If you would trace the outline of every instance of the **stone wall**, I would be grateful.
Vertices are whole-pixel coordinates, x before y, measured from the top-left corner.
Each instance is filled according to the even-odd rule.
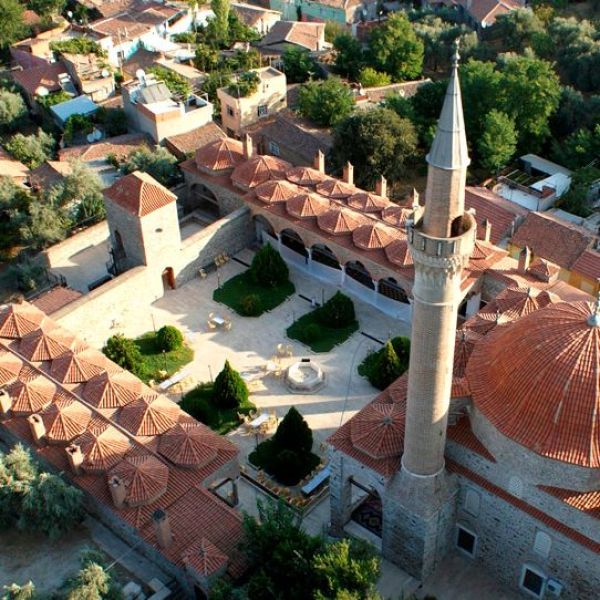
[[[41,253],[45,260],[47,267],[51,268],[62,264],[68,259],[79,252],[93,246],[99,245],[107,240],[109,236],[109,230],[107,220],[85,229],[59,243],[55,244]]]

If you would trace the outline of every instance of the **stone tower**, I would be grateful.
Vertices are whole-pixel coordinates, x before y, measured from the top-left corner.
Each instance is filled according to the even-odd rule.
[[[464,210],[466,172],[469,162],[458,76],[458,51],[454,57],[452,71],[434,141],[427,159],[429,165],[425,207],[415,212],[413,224],[408,228],[408,239],[415,267],[413,314],[404,445],[401,470],[394,479],[390,496],[391,534],[384,541],[384,552],[398,557],[399,564],[415,577],[422,579],[430,573],[447,548],[453,524],[455,483],[445,470],[444,455],[452,379],[454,346],[462,269],[467,265],[474,246],[476,227],[473,217]]]

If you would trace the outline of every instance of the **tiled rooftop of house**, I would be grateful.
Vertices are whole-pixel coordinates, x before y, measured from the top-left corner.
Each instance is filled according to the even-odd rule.
[[[30,96],[35,96],[41,88],[45,88],[49,92],[55,92],[61,89],[60,81],[59,77],[69,75],[66,68],[61,61],[52,64],[13,72],[11,74],[16,83],[22,87]]]
[[[77,159],[84,161],[84,162],[105,159],[110,155],[114,155],[117,159],[121,160],[133,152],[141,148],[152,148],[152,143],[148,136],[142,133],[131,133],[104,139],[95,143],[65,148],[59,150],[59,161],[66,161]]]
[[[167,137],[164,141],[167,148],[178,158],[183,159],[194,154],[197,149],[205,146],[211,143],[222,139],[226,137],[225,133],[215,122],[211,121],[205,125],[185,133]]]
[[[123,371],[99,352],[88,347],[31,304],[11,304],[0,312],[0,383],[8,393],[9,405],[2,401],[3,418],[0,425],[27,444],[42,458],[67,475],[79,487],[113,511],[118,518],[138,530],[138,534],[179,567],[190,563],[192,568],[201,568],[203,576],[226,565],[230,573],[239,575],[244,565],[236,547],[243,533],[241,516],[204,487],[206,480],[224,468],[237,470],[237,448],[225,438],[219,436],[181,411],[175,403],[154,393],[132,375]],[[159,547],[152,518],[157,509],[168,512],[174,541],[166,547]],[[206,545],[219,560],[201,565],[196,554],[198,542]],[[123,490],[123,498],[119,498],[108,484]],[[72,456],[81,456],[79,463]]]
[[[583,252],[580,255],[571,266],[571,270],[585,276],[590,279],[600,279],[600,253],[596,250],[588,249]]]
[[[260,46],[270,46],[287,42],[293,44],[303,47],[310,51],[318,51],[323,49],[324,35],[324,24],[320,23],[291,21],[277,21],[267,34],[260,42]]]
[[[32,304],[46,314],[51,315],[66,305],[82,296],[82,293],[69,287],[57,286],[50,290],[41,294],[32,300]]]

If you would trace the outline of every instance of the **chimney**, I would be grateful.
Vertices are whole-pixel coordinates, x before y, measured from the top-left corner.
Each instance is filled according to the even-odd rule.
[[[244,156],[247,160],[248,159],[252,158],[253,154],[253,142],[251,137],[249,134],[245,134],[243,145],[243,150]]]
[[[81,447],[76,444],[72,444],[66,447],[67,458],[70,466],[75,475],[80,475],[82,470],[81,468],[83,463],[83,455],[81,451]]]
[[[42,445],[46,432],[45,426],[42,417],[38,414],[32,414],[27,418],[30,428],[30,430],[35,442],[39,445]]]
[[[528,246],[526,246],[519,252],[518,267],[518,272],[526,272],[530,265],[531,259],[531,252]]]
[[[126,487],[123,481],[117,476],[112,476],[108,483],[113,502],[116,508],[119,509],[123,508],[125,500],[127,493]]]
[[[352,164],[348,161],[344,167],[343,170],[343,181],[349,185],[353,185],[353,170],[354,168]]]
[[[154,511],[152,518],[154,523],[155,533],[159,544],[161,548],[167,548],[172,542],[172,533],[168,517],[165,511],[161,509],[158,509]]]
[[[7,415],[11,408],[12,404],[12,400],[10,396],[6,390],[2,389],[0,392],[0,415]]]
[[[314,168],[320,172],[324,174],[325,174],[325,156],[324,154],[320,149],[315,156],[314,161]]]
[[[382,174],[379,179],[376,182],[375,189],[375,193],[380,196],[386,198],[387,196],[387,181],[386,179]]]
[[[484,228],[484,235],[483,240],[487,242],[490,242],[491,236],[492,226],[491,222],[487,219],[484,219],[482,223],[482,224]]]

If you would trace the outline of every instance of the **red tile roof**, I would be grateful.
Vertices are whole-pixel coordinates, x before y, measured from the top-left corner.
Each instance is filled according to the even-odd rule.
[[[413,265],[412,256],[406,239],[398,239],[387,246],[385,249],[386,256],[390,262],[399,267],[409,267]]]
[[[215,123],[211,121],[205,125],[185,133],[167,137],[164,141],[166,147],[176,156],[181,159],[191,155],[198,149],[203,147],[211,143],[225,138],[227,134]]]
[[[546,486],[538,486],[541,490],[559,499],[570,506],[587,514],[595,518],[600,519],[600,490],[581,492],[582,491],[570,490],[556,487]]]
[[[27,334],[36,330],[45,319],[45,315],[40,311],[27,303],[21,304],[11,304],[7,310],[0,312],[0,337],[9,338],[20,338]]]
[[[12,353],[8,352],[4,350],[0,350],[0,386],[3,386],[15,380],[18,376],[24,362],[18,357]]]
[[[244,160],[243,142],[227,137],[215,141],[197,149],[195,155],[195,163],[200,168],[215,171],[221,171],[234,168]]]
[[[290,21],[277,21],[260,42],[260,46],[268,46],[288,42],[305,48],[311,51],[323,50],[322,46],[324,41],[324,29],[325,27],[323,23],[317,23]]]
[[[289,214],[298,218],[305,218],[316,217],[324,213],[329,209],[330,205],[329,201],[315,194],[311,194],[309,191],[293,196],[286,204],[286,209]]]
[[[337,179],[330,178],[316,185],[316,191],[322,195],[334,199],[345,199],[360,192],[361,190],[355,187]]]
[[[571,270],[591,279],[600,279],[600,252],[589,249],[583,252],[571,266]]]
[[[148,174],[138,171],[134,172],[119,179],[103,192],[106,197],[129,212],[137,216],[144,216],[175,201],[177,197]]]
[[[219,446],[215,444],[215,437],[206,426],[196,423],[179,423],[161,437],[158,450],[161,454],[176,464],[189,467],[204,467],[216,458]]]
[[[74,347],[75,337],[60,327],[56,327],[54,323],[50,323],[22,337],[19,346],[19,353],[27,359],[31,361],[36,362],[51,360],[70,350]]]
[[[202,538],[187,548],[182,554],[182,558],[185,564],[188,565],[201,575],[207,577],[217,572],[227,564],[227,556],[206,538]]]
[[[527,271],[531,275],[544,282],[549,282],[555,280],[558,276],[560,271],[560,267],[537,256],[531,263]]]
[[[178,406],[167,398],[162,396],[151,395],[145,397],[139,398],[123,407],[119,417],[119,424],[135,435],[142,436],[151,436],[160,434],[165,432],[174,426],[182,413]]]
[[[351,421],[350,438],[355,448],[376,459],[383,459],[401,456],[403,449],[404,431],[406,408],[404,403],[372,402],[359,412]]]
[[[126,501],[129,506],[134,507],[157,500],[167,491],[169,472],[168,466],[150,454],[129,454],[108,472],[108,478],[118,477],[124,484],[127,489]]]
[[[59,76],[68,74],[67,69],[61,61],[47,65],[28,69],[21,71],[16,71],[12,72],[12,76],[16,83],[20,85],[30,96],[34,96],[39,92],[40,88],[46,88],[50,93],[61,90]]]
[[[56,385],[46,378],[34,371],[24,368],[19,374],[19,380],[15,381],[8,386],[6,390],[12,400],[12,412],[18,415],[27,416],[40,411],[50,405],[57,390]]]
[[[295,184],[305,186],[313,186],[329,178],[328,176],[313,168],[302,166],[291,168],[286,174],[286,176],[289,181]]]
[[[257,155],[242,163],[236,167],[232,174],[231,179],[233,183],[244,189],[254,188],[260,184],[273,179],[284,179],[287,171],[291,168],[291,164],[275,157],[266,155]]]
[[[395,229],[374,223],[362,225],[355,229],[352,234],[353,243],[359,248],[366,250],[381,249],[385,248],[400,237],[399,233]]]
[[[105,473],[121,461],[131,448],[131,442],[124,434],[108,423],[103,422],[94,427],[90,427],[86,432],[74,441],[74,444],[79,445],[84,456],[83,467],[87,473],[93,473],[100,474]]]
[[[512,244],[521,248],[528,246],[535,256],[539,256],[556,264],[566,269],[570,269],[584,251],[592,245],[594,238],[590,231],[568,222],[563,221],[544,213],[530,212],[524,222],[510,240]]]
[[[133,133],[107,138],[96,143],[59,149],[59,161],[67,161],[77,159],[84,161],[93,161],[101,159],[105,159],[108,155],[114,155],[117,159],[121,160],[127,157],[133,152],[142,148],[152,149],[152,145],[150,139],[146,134],[140,133]]]
[[[467,375],[474,404],[501,433],[537,453],[556,460],[591,468],[600,468],[600,327],[591,326],[588,321],[595,307],[587,302],[554,304],[507,325],[498,327],[478,344],[467,365]]]
[[[254,191],[258,199],[268,204],[278,202],[284,202],[297,195],[301,192],[301,188],[291,184],[284,180],[276,180],[274,181],[268,181],[257,186]]]
[[[469,419],[467,416],[461,416],[454,425],[449,425],[447,432],[448,439],[478,454],[490,462],[497,462],[493,456],[485,447],[473,433]]]
[[[347,202],[348,206],[366,213],[379,212],[389,207],[394,207],[395,205],[385,198],[369,192],[358,192],[347,198]]]
[[[62,354],[52,361],[50,373],[53,378],[63,383],[74,383],[85,382],[95,376],[110,370],[115,370],[114,365],[109,362],[103,354],[93,349],[77,347]]]
[[[45,426],[47,440],[51,443],[56,443],[66,445],[74,438],[84,433],[91,418],[91,411],[81,403],[71,399],[63,399],[53,403],[41,413],[42,420]]]
[[[362,224],[367,222],[358,214],[340,207],[331,209],[317,218],[319,228],[333,235],[342,235],[351,233]]]
[[[31,301],[31,304],[48,315],[51,315],[71,302],[81,297],[82,293],[69,287],[57,286],[52,289],[42,294]]]
[[[139,398],[147,389],[137,378],[128,372],[124,371],[113,373],[103,372],[92,378],[86,382],[82,392],[82,397],[91,404],[98,408],[115,408],[122,407]]]

